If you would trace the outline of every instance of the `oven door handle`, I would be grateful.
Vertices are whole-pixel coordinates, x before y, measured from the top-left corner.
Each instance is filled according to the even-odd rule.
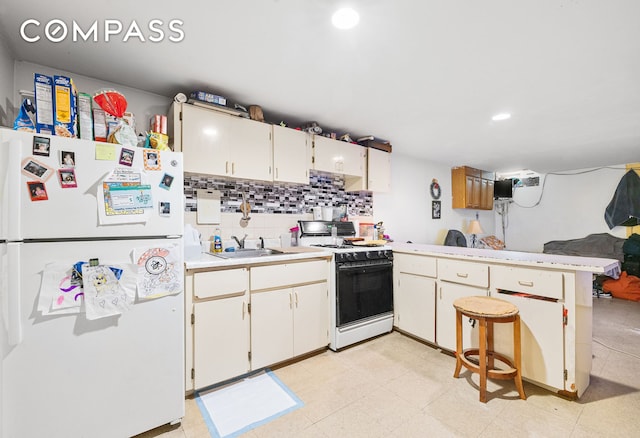
[[[357,270],[359,272],[376,272],[391,269],[394,263],[391,262],[382,262],[384,263],[365,264],[367,263],[359,264],[355,264],[339,265],[337,268],[340,272]]]

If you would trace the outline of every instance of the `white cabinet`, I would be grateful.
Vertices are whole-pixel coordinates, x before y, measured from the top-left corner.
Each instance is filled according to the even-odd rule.
[[[181,104],[174,112],[179,109],[179,115],[173,117],[174,149],[184,152],[184,171],[196,173],[237,178],[263,180],[272,180],[272,158],[271,125],[187,104]],[[179,129],[174,128],[179,124]]]
[[[251,358],[252,369],[257,369],[301,355],[326,346],[328,342],[328,291],[326,282],[267,291],[252,293]]]
[[[521,317],[521,342],[523,354],[522,367],[523,377],[554,387],[562,388],[564,384],[565,356],[565,328],[568,322],[565,316],[565,279],[568,286],[574,281],[571,274],[558,271],[498,265],[491,267],[491,284],[492,296],[512,302],[518,307]],[[496,347],[509,356],[513,350],[510,340],[512,330],[496,325]]]
[[[273,125],[273,182],[287,182],[303,184],[309,184],[309,170],[312,166],[311,159],[311,137],[305,132],[284,127],[277,125]]]
[[[441,347],[452,351],[456,351],[456,311],[452,303],[459,298],[470,296],[486,296],[488,290],[466,285],[446,282],[441,280],[438,284],[438,290],[436,320],[436,342]],[[467,319],[463,319],[463,349],[478,347],[478,325],[472,326]]]
[[[249,353],[250,343],[249,292],[249,275],[246,267],[226,270],[198,272],[188,272],[185,284],[189,290],[191,305],[187,312],[192,312],[187,317],[187,373],[190,378],[187,382],[187,390],[199,389],[250,371]],[[191,337],[192,344],[188,343]]]
[[[442,347],[454,351],[456,350],[456,338],[455,317],[456,313],[453,303],[456,299],[468,296],[484,296],[488,295],[489,279],[489,268],[488,264],[441,258],[437,262],[438,276],[439,280],[438,287],[436,338],[437,344]],[[478,346],[478,328],[467,324],[463,320],[463,348],[469,348]]]
[[[343,174],[355,177],[364,178],[365,174],[365,153],[366,149],[359,145],[315,135],[313,138],[313,158],[314,170]]]
[[[391,153],[368,147],[367,150],[367,190],[374,192],[389,192],[391,189]]]
[[[195,343],[194,354],[194,388],[197,389],[241,375],[249,371],[249,326],[250,322],[247,310],[248,300],[246,295],[241,295],[194,304],[194,339]]]
[[[429,342],[435,343],[436,313],[436,259],[431,257],[405,254],[396,254],[394,258],[394,324],[398,329]]]
[[[329,309],[327,280],[329,272],[329,265],[327,260],[299,263],[291,263],[251,268],[251,369],[258,369],[328,346]]]

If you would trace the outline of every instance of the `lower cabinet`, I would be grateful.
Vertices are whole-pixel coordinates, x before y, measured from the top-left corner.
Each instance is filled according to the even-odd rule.
[[[251,365],[254,370],[301,355],[326,346],[328,342],[328,291],[326,282],[281,289],[251,292]]]
[[[395,324],[397,328],[429,342],[435,343],[436,339],[435,333],[436,315],[436,283],[435,279],[423,276],[401,272],[394,274],[394,294]]]
[[[186,304],[186,365],[187,377],[186,386],[187,390],[199,389],[243,374],[250,370],[249,352],[250,346],[249,287],[249,270],[245,268],[227,269],[228,270],[187,272],[185,285],[190,294],[185,294]]]
[[[487,289],[482,289],[477,287],[440,281],[438,287],[436,325],[436,338],[437,344],[441,347],[452,351],[456,351],[456,321],[455,323],[456,311],[452,304],[456,299],[469,296],[487,295]],[[468,319],[463,319],[463,349],[478,347],[478,329],[477,324],[473,328]]]
[[[249,348],[250,320],[247,312],[248,302],[248,294],[241,295],[194,304],[194,370],[193,377],[195,388],[200,388],[244,374],[250,370],[249,355]]]

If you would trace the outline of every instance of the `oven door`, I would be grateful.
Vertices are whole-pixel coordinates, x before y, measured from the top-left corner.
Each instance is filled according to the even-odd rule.
[[[384,261],[336,264],[336,324],[338,328],[351,323],[393,311],[393,294],[392,261]]]

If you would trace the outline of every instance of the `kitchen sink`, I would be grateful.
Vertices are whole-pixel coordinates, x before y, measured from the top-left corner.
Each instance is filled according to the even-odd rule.
[[[287,253],[272,249],[265,248],[263,249],[238,249],[232,252],[208,253],[217,257],[228,259],[247,258],[257,257],[279,255],[283,255]]]

